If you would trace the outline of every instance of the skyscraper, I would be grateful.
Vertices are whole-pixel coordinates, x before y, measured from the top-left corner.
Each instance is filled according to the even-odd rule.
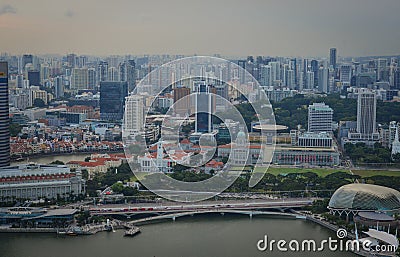
[[[143,97],[139,95],[129,95],[129,96],[125,98],[125,102],[124,123],[124,133],[125,133],[124,137],[126,136],[133,135],[142,131],[143,131],[144,127],[144,112],[143,110],[144,106],[143,101]]]
[[[357,110],[357,132],[360,133],[363,138],[367,138],[376,132],[376,97],[375,93],[371,91],[366,90],[358,93]]]
[[[324,103],[314,103],[308,107],[308,131],[311,132],[332,132],[332,130],[333,110],[329,106]]]
[[[335,48],[331,48],[330,51],[330,65],[334,68],[332,69],[336,69],[337,61],[337,49]]]
[[[318,85],[318,78],[319,64],[317,60],[312,60],[311,62],[310,69],[314,74],[314,87],[315,89]]]
[[[340,80],[344,86],[349,85],[350,85],[351,78],[352,74],[352,68],[350,64],[342,64],[340,67]]]
[[[0,62],[0,167],[9,166],[10,164],[10,140],[9,119],[9,108],[8,85],[8,62]]]
[[[194,95],[195,104],[194,102],[195,108],[196,117],[195,128],[195,133],[208,133],[212,131],[212,116],[215,112],[216,103],[215,98],[216,91],[214,87],[208,84],[204,81],[194,81],[194,89],[195,97]]]
[[[389,77],[389,73],[387,65],[388,60],[385,58],[379,58],[377,61],[377,80],[380,81],[388,81]]]
[[[88,77],[87,88],[90,89],[94,89],[96,85],[96,70],[93,68],[89,68],[88,71]]]
[[[190,92],[190,88],[182,87],[183,86],[179,87],[176,87],[173,91],[174,99],[174,103],[173,108],[175,113],[180,115],[180,116],[184,117],[191,114],[191,109]]]
[[[128,88],[128,92],[132,92],[135,89],[136,85],[136,65],[134,60],[128,60],[126,67],[127,76]]]
[[[124,108],[125,98],[128,94],[127,87],[127,82],[112,82],[106,81],[108,82],[100,82],[100,115],[101,119],[113,121],[117,121],[122,120],[124,112]]]
[[[323,66],[320,67],[318,73],[318,89],[320,92],[327,93],[329,92],[329,71],[326,59],[323,63]]]
[[[40,80],[40,72],[37,70],[31,70],[33,71],[28,71],[28,78],[30,85],[38,86],[41,85]]]
[[[267,87],[272,85],[271,68],[271,66],[269,65],[261,65],[260,68],[260,83],[262,87]]]
[[[64,81],[62,76],[57,76],[54,81],[55,95],[56,98],[59,98],[64,96]]]
[[[88,85],[88,70],[85,68],[74,68],[72,71],[71,84],[71,88],[72,90],[87,89]]]

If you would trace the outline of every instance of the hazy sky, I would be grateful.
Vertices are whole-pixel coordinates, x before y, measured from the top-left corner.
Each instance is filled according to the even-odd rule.
[[[143,1],[131,0],[0,0],[0,52],[20,53],[67,53],[107,55],[112,54],[210,54],[219,53],[225,55],[270,55],[293,56],[323,56],[329,54],[329,47],[337,47],[340,56],[389,55],[400,54],[400,0],[234,0],[147,0]]]

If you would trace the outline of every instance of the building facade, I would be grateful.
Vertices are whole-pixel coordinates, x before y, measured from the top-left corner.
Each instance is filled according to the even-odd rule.
[[[10,140],[9,119],[9,107],[8,84],[8,62],[0,62],[0,167],[9,166],[10,164]]]
[[[0,201],[5,201],[13,199],[55,199],[58,197],[66,197],[69,195],[73,195],[77,196],[85,193],[85,182],[80,171],[72,172],[67,166],[61,165],[45,165],[27,164],[29,165],[11,166],[0,169]]]
[[[308,131],[311,132],[332,132],[332,131],[333,109],[323,103],[314,103],[308,107]]]

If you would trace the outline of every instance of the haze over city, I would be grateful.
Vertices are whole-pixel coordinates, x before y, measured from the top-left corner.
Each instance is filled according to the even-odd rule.
[[[126,0],[104,1],[90,0],[80,1],[40,0],[36,1],[22,0],[0,0],[0,15],[1,51],[16,54],[29,52],[37,54],[63,54],[71,52],[93,55],[126,54],[195,54],[206,55],[215,54],[243,56],[252,55],[291,56],[326,56],[328,47],[337,47],[341,56],[395,55],[400,52],[399,45],[400,33],[398,29],[400,2],[396,0],[375,1],[371,0],[339,0],[335,1],[319,0],[295,1],[297,0],[271,1],[182,1],[130,1]]]

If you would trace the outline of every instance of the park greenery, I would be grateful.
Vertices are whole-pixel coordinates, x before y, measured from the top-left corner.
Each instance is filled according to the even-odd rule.
[[[372,163],[400,163],[400,155],[398,154],[391,156],[391,150],[382,146],[381,144],[375,143],[373,147],[366,146],[366,143],[361,143],[353,144],[349,143],[344,146],[345,151],[354,162],[360,164],[367,163],[371,164]]]
[[[276,124],[288,126],[290,129],[294,129],[300,124],[303,128],[307,128],[307,124],[308,106],[314,103],[318,103],[323,102],[329,106],[334,110],[333,120],[337,122],[342,121],[355,121],[357,114],[357,100],[342,97],[338,94],[320,95],[307,96],[302,94],[298,94],[293,97],[286,98],[279,102],[271,102],[274,112]],[[378,101],[377,106],[377,122],[382,123],[387,123],[394,120],[399,121],[400,119],[400,103],[396,102],[388,102]],[[235,106],[243,117],[244,121],[249,125],[253,121],[258,120],[251,103],[242,103]]]

